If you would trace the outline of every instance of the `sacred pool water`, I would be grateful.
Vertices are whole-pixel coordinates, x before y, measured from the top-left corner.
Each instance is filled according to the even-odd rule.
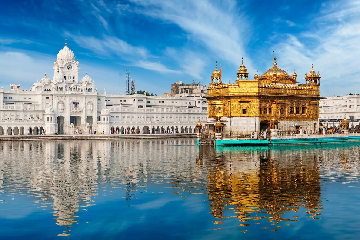
[[[294,147],[234,148],[199,148],[193,139],[169,140],[49,141],[24,141],[0,142],[0,239],[278,239],[357,239],[360,235],[360,183],[360,144],[343,144]]]

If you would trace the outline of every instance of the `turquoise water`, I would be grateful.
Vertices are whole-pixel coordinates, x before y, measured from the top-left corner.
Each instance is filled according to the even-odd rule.
[[[288,147],[208,148],[197,148],[195,140],[177,140],[59,141],[0,142],[0,239],[358,239],[360,235],[360,186],[359,181],[360,144],[331,144],[322,146]]]

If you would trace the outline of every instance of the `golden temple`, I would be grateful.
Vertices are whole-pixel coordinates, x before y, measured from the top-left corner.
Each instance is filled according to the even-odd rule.
[[[211,82],[208,88],[208,129],[215,128],[215,124],[219,125],[219,119],[222,124],[225,133],[242,134],[248,134],[267,129],[275,129],[282,131],[295,131],[300,128],[309,133],[314,133],[318,131],[319,102],[320,96],[320,72],[316,73],[312,68],[309,74],[305,74],[305,84],[297,84],[297,74],[294,72],[292,76],[277,66],[277,60],[275,56],[273,66],[259,77],[256,73],[253,80],[249,79],[247,70],[242,59],[242,63],[238,70],[237,78],[234,84],[230,83],[229,84],[221,82],[221,71],[218,70],[217,65],[211,76]]]

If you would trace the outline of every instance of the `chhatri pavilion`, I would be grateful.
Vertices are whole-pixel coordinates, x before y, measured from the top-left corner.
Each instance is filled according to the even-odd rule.
[[[274,57],[273,67],[260,76],[255,73],[253,81],[249,79],[247,69],[244,65],[243,61],[238,70],[237,77],[235,83],[223,83],[221,80],[221,73],[216,66],[211,77],[211,82],[208,87],[208,118],[207,125],[210,130],[215,129],[215,127],[222,126],[221,131],[232,134],[248,134],[268,129],[277,129],[280,131],[292,131],[300,129],[309,133],[314,133],[318,131],[319,104],[320,94],[320,74],[315,72],[312,65],[310,73],[305,75],[305,84],[298,84],[297,75],[294,70],[293,76],[278,67],[276,57]]]

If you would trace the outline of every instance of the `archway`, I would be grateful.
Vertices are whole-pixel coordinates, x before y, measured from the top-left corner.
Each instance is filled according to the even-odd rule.
[[[12,135],[13,131],[11,127],[8,127],[7,130],[7,135]]]
[[[24,127],[20,127],[20,135],[24,135]]]
[[[181,133],[184,133],[184,129],[182,125],[181,129]]]
[[[14,127],[13,132],[14,135],[19,135],[19,128],[18,127]]]
[[[38,135],[39,133],[39,131],[38,127],[34,127],[33,131],[33,135]]]
[[[270,124],[269,126],[269,121],[264,121],[260,122],[260,131],[265,131],[269,128]]]
[[[113,127],[110,128],[110,133],[113,134],[114,134],[115,128]]]
[[[118,126],[117,126],[115,130],[117,135],[118,133],[119,135],[120,130]]]
[[[62,116],[58,116],[57,119],[57,127],[58,125],[57,133],[60,134],[64,134],[64,117]]]
[[[1,125],[0,128],[0,135],[4,135],[4,129]]]
[[[144,126],[143,129],[143,134],[149,134],[150,132],[149,127],[148,126]]]

